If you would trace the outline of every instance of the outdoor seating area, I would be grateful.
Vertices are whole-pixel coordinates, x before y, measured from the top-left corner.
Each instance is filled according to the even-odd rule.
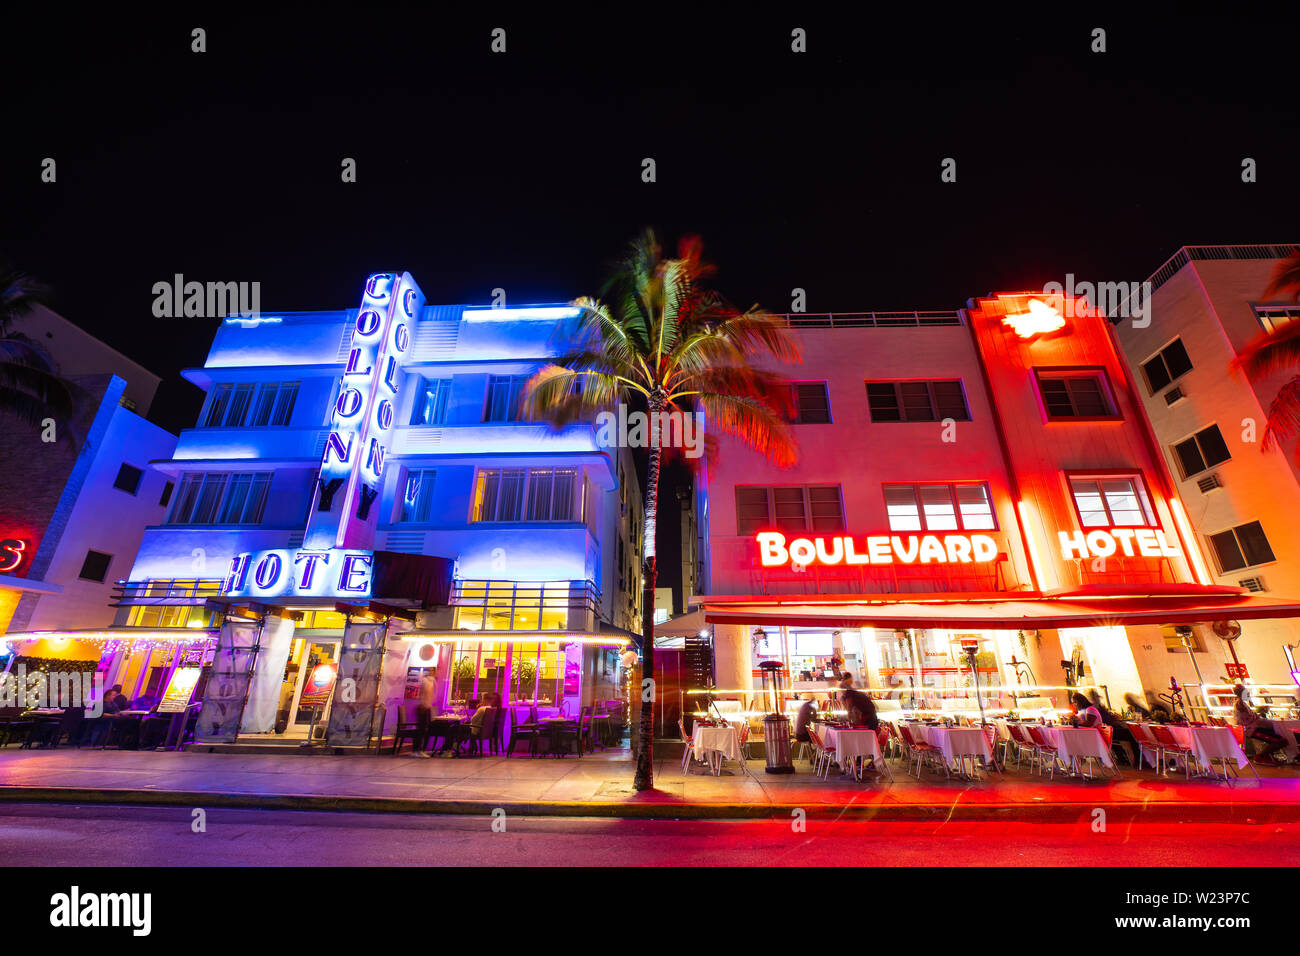
[[[492,756],[562,757],[618,748],[622,743],[626,722],[621,701],[604,701],[581,707],[578,713],[569,716],[563,709],[522,703],[503,705],[471,701],[429,718],[423,728],[418,714],[411,717],[399,710],[390,738],[385,734],[380,748],[395,756],[402,754],[407,740],[411,745],[405,755],[442,756],[453,758]]]
[[[176,713],[159,713],[154,710],[126,709],[113,713],[88,714],[83,707],[0,708],[0,749],[15,743],[23,749],[55,749],[61,746],[127,750],[156,749],[179,749],[192,738],[202,704],[196,703]]]

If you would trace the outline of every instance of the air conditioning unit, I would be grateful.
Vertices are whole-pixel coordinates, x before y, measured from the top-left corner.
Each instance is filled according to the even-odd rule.
[[[1218,473],[1212,473],[1196,482],[1201,493],[1208,493],[1213,490],[1223,488],[1224,484]]]
[[[1186,395],[1181,386],[1171,389],[1163,394],[1164,399],[1167,405],[1171,405],[1186,397]]]
[[[1263,592],[1267,590],[1262,577],[1256,576],[1239,580],[1238,585],[1246,590],[1253,592]]]

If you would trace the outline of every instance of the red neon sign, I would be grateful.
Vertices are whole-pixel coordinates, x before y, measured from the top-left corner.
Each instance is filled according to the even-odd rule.
[[[759,532],[756,536],[762,567],[822,565],[827,566],[877,564],[986,563],[994,560],[998,553],[997,543],[990,535],[981,534],[871,535],[856,542],[852,536],[835,536],[799,537],[787,542],[786,536],[778,532]]]
[[[1163,530],[1147,528],[1114,528],[1105,530],[1079,531],[1071,533],[1063,531],[1058,532],[1062,555],[1065,560],[1090,557],[1105,558],[1121,552],[1128,557],[1139,555],[1145,557],[1178,557],[1182,553],[1177,547],[1169,543]]]
[[[1059,310],[1038,299],[1030,299],[1027,304],[1028,312],[1004,315],[1003,323],[1010,327],[1021,339],[1028,339],[1036,335],[1056,331],[1063,327],[1067,322]]]
[[[28,541],[10,538],[8,539],[0,539],[0,573],[15,571],[19,567],[26,556],[25,551]]]

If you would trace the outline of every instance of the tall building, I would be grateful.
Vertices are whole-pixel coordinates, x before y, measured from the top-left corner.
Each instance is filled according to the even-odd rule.
[[[803,364],[777,368],[792,380],[799,462],[787,471],[723,435],[698,506],[704,542],[703,611],[713,630],[718,692],[752,699],[763,663],[776,662],[795,691],[821,693],[830,674],[847,669],[877,697],[880,710],[926,710],[965,713],[1062,710],[1070,687],[1094,688],[1119,709],[1126,693],[1150,696],[1220,679],[1207,655],[1188,656],[1183,628],[1200,635],[1215,621],[1295,617],[1300,608],[1284,591],[1264,596],[1211,580],[1109,323],[1082,301],[1033,292],[990,296],[952,312],[788,316],[803,351]],[[1192,687],[1187,704],[1204,707],[1203,688]]]
[[[1263,300],[1277,262],[1299,248],[1291,245],[1184,246],[1149,278],[1151,297],[1145,319],[1115,319],[1117,335],[1135,375],[1140,396],[1195,533],[1196,545],[1205,553],[1213,582],[1263,595],[1300,596],[1300,539],[1295,518],[1300,512],[1300,469],[1294,437],[1268,452],[1263,448],[1267,410],[1283,387],[1300,373],[1300,367],[1261,377],[1232,370],[1232,363],[1253,340],[1283,323],[1300,318],[1300,303]],[[1242,668],[1264,690],[1290,696],[1294,686],[1285,649],[1300,643],[1300,626],[1294,620],[1244,620],[1197,638],[1215,673]],[[1230,645],[1222,639],[1240,630],[1240,637]]]
[[[366,280],[359,308],[226,319],[203,366],[183,374],[207,394],[195,427],[183,431],[173,452],[150,463],[176,487],[165,515],[146,531],[119,595],[114,632],[80,639],[102,642],[102,669],[131,696],[165,694],[186,667],[194,701],[203,701],[195,741],[209,745],[322,738],[337,746],[360,745],[412,704],[425,670],[435,672],[439,705],[456,707],[498,692],[507,703],[566,713],[623,695],[619,653],[640,625],[639,552],[640,501],[628,449],[600,447],[590,421],[559,427],[521,420],[523,384],[549,359],[567,350],[574,309],[562,305],[501,309],[427,304],[410,274],[377,274]],[[341,700],[334,688],[350,678],[353,693]]]
[[[53,359],[60,374],[73,385],[75,410],[72,421],[49,419],[34,427],[14,421],[5,422],[0,447],[0,632],[104,627],[113,621],[111,603],[115,581],[128,575],[146,526],[161,521],[173,486],[149,466],[149,461],[170,456],[177,438],[147,419],[159,378],[47,308],[39,306],[13,322],[11,331],[42,347]],[[45,659],[70,648],[11,638],[5,641],[21,656]]]

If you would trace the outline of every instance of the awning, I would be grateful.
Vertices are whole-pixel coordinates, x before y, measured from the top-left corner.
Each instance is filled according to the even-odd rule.
[[[1218,621],[1300,617],[1300,602],[1232,593],[1232,589],[1211,588],[1196,594],[1168,594],[1100,596],[1011,596],[993,599],[983,594],[980,600],[953,600],[951,595],[892,595],[886,599],[863,595],[818,597],[810,595],[705,597],[702,602],[707,622],[714,624],[838,627],[1024,629],[1101,626],[1187,624]]]
[[[703,610],[698,608],[687,613],[654,625],[654,635],[656,639],[663,638],[695,636],[707,627]]]

